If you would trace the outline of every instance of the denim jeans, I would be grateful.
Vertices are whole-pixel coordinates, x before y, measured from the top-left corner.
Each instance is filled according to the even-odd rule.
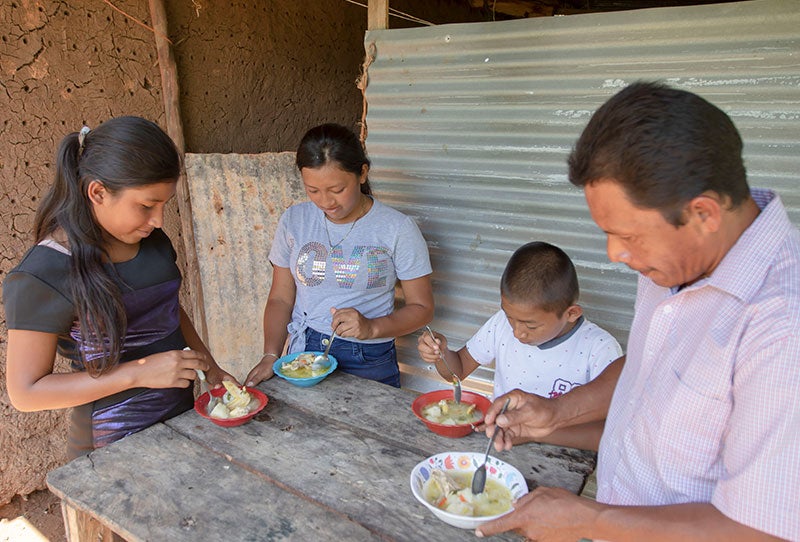
[[[358,343],[337,336],[331,346],[330,354],[337,359],[338,369],[353,375],[373,380],[396,387],[400,388],[400,376],[396,350],[394,340],[378,343]],[[321,341],[331,336],[327,334],[322,334],[308,327],[305,332],[306,343],[305,350],[310,351],[324,351],[325,347]]]

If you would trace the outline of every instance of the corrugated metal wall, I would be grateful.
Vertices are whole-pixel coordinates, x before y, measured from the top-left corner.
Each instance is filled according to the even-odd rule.
[[[681,8],[667,8],[490,23],[447,25],[414,29],[370,31],[365,38],[366,53],[375,57],[368,69],[367,147],[373,163],[371,178],[379,199],[415,217],[430,245],[437,308],[433,326],[447,335],[456,349],[499,307],[499,278],[509,255],[521,244],[538,238],[561,246],[576,262],[582,289],[581,301],[589,318],[613,333],[624,345],[632,313],[636,276],[624,267],[608,263],[604,239],[588,215],[582,192],[572,187],[566,177],[566,157],[592,112],[610,96],[634,80],[659,80],[701,94],[730,114],[746,141],[746,161],[752,185],[778,189],[796,225],[800,222],[800,4],[797,0],[760,1]],[[443,387],[445,383],[418,358],[415,335],[399,340],[405,386],[421,390]],[[476,372],[470,386],[487,392],[491,371]]]
[[[195,240],[203,297],[203,305],[208,332],[207,345],[221,366],[240,380],[244,379],[263,353],[263,311],[272,282],[272,270],[268,256],[279,217],[290,205],[307,199],[294,161],[295,152],[257,154],[186,154],[185,161],[191,200]]]

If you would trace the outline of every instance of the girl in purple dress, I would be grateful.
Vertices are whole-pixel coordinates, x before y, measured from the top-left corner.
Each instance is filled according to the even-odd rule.
[[[21,411],[38,411],[73,407],[68,440],[68,454],[71,459],[192,408],[195,369],[207,370],[210,383],[218,385],[231,376],[219,368],[179,303],[180,275],[174,250],[162,227],[165,204],[174,195],[181,168],[180,155],[171,139],[156,124],[138,117],[112,118],[91,132],[87,127],[64,138],[58,151],[55,182],[42,201],[35,217],[35,244],[3,281],[3,294],[8,332],[7,357],[7,389],[12,404]],[[71,360],[72,373],[53,373],[56,352]]]

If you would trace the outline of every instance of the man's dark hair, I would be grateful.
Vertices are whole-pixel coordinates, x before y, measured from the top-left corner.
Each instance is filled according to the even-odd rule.
[[[708,190],[728,198],[731,206],[735,209],[750,195],[742,155],[742,140],[731,120],[722,110],[695,94],[653,82],[637,82],[627,87],[612,97],[596,111],[583,131],[568,160],[570,182],[581,187],[605,179],[619,183],[634,205],[659,210],[668,222],[676,226],[683,224],[683,211],[687,202]]]
[[[511,302],[532,304],[546,312],[562,315],[567,308],[577,302],[579,295],[579,288],[576,270],[568,255],[561,249],[548,243],[538,241],[527,243],[516,250],[509,260],[501,279],[501,294]]]

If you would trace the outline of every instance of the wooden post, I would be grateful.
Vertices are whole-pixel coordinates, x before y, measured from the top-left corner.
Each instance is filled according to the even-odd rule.
[[[368,30],[388,29],[389,13],[389,0],[368,0]]]
[[[64,521],[66,538],[68,542],[115,542],[123,539],[119,537],[109,528],[101,523],[90,515],[79,510],[73,507],[62,500],[61,504],[62,516]]]
[[[175,143],[182,156],[185,152],[185,143],[180,112],[178,75],[171,45],[167,38],[168,28],[166,13],[163,0],[150,0],[149,2],[155,37],[158,59],[162,82],[162,89],[168,133]],[[187,178],[183,169],[177,185],[177,200],[180,217],[186,256],[186,280],[189,287],[189,294],[192,300],[191,315],[198,333],[204,342],[208,346],[208,331],[204,312],[203,293],[194,235],[191,202]]]

